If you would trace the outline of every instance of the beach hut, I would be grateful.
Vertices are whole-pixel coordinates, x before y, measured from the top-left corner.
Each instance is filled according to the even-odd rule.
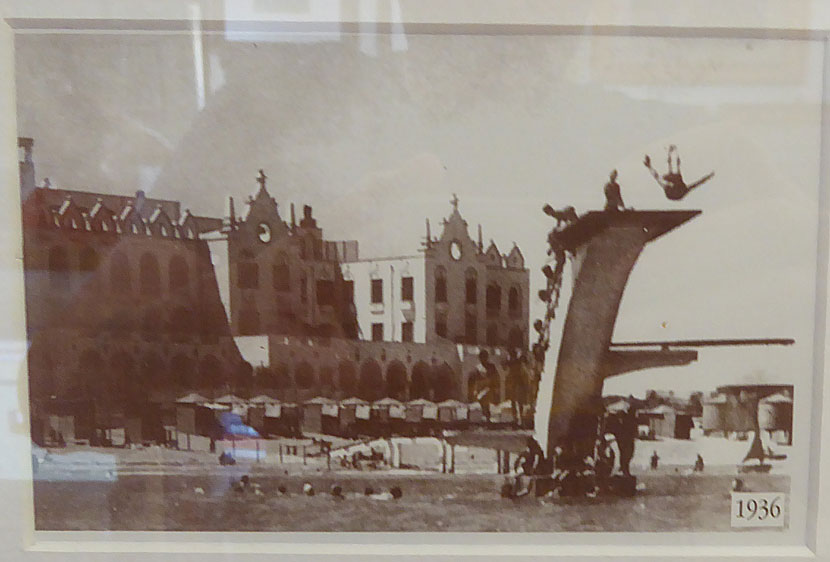
[[[371,406],[369,402],[356,397],[352,397],[339,401],[339,430],[341,435],[353,437],[367,430],[371,412]]]
[[[318,433],[331,434],[337,430],[337,418],[338,408],[337,404],[334,400],[324,397],[316,397],[303,403],[302,418],[302,429],[303,433]]]
[[[509,425],[515,422],[515,417],[513,409],[513,405],[511,401],[507,400],[499,404],[492,405],[490,409],[490,423],[497,426],[502,426]]]
[[[424,434],[431,434],[438,430],[438,406],[433,402],[422,398],[410,401],[406,404],[405,417],[408,432],[413,435]]]
[[[477,402],[472,403],[468,404],[468,420],[471,425],[480,425],[485,423],[486,419],[481,404]]]
[[[690,439],[690,431],[693,426],[692,415],[675,410],[672,406],[662,405],[652,409],[642,411],[638,414],[643,421],[647,420],[650,433],[655,436],[679,439]]]
[[[394,433],[400,433],[403,429],[403,421],[405,417],[405,407],[403,403],[391,397],[386,397],[372,403],[372,409],[371,418],[373,427],[378,435],[388,436]]]
[[[248,406],[248,402],[244,399],[233,394],[227,394],[215,399],[213,402],[223,405],[229,406],[232,412],[242,417],[246,416]]]
[[[468,416],[468,408],[466,404],[457,400],[449,399],[438,403],[438,420],[442,427],[459,427],[467,424]]]
[[[793,401],[790,396],[784,393],[776,393],[759,401],[758,416],[759,425],[761,429],[768,432],[771,437],[780,444],[792,445],[792,437]]]
[[[265,415],[267,405],[279,404],[279,400],[265,394],[261,394],[248,400],[247,417],[248,424],[255,428],[261,433],[265,433]]]
[[[716,432],[726,433],[727,418],[726,414],[727,404],[726,396],[722,394],[716,394],[705,399],[702,403],[702,427],[704,435],[709,435]]]

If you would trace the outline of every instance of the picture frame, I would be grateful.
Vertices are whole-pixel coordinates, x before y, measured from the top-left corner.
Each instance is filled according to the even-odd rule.
[[[4,132],[2,170],[7,187],[2,239],[3,287],[8,295],[3,304],[2,346],[3,407],[9,420],[0,432],[7,459],[0,464],[3,497],[8,507],[2,514],[3,548],[10,560],[77,559],[121,553],[143,560],[185,560],[193,557],[223,559],[229,555],[249,557],[268,555],[355,558],[390,556],[452,557],[541,556],[606,559],[653,557],[658,558],[714,559],[738,556],[762,560],[830,558],[830,543],[822,531],[830,526],[830,511],[827,484],[830,479],[830,453],[822,445],[822,436],[830,434],[830,421],[823,412],[830,390],[823,382],[827,341],[828,188],[830,184],[830,165],[825,155],[820,166],[819,225],[811,419],[809,423],[811,448],[808,503],[804,542],[801,546],[733,545],[709,532],[703,542],[692,534],[598,533],[509,533],[377,534],[276,533],[34,532],[28,401],[19,197],[16,159],[16,104],[14,80],[8,80],[3,87],[0,126]],[[110,2],[93,0],[66,2],[5,2],[2,7],[0,75],[14,76],[14,35],[24,29],[70,30],[87,33],[106,32],[144,33],[158,31],[189,32],[197,24],[201,29],[244,34],[279,32],[302,35],[326,33],[549,34],[592,36],[633,36],[707,38],[758,38],[768,40],[823,42],[823,55],[821,147],[830,146],[828,91],[830,87],[830,10],[820,2],[800,1],[738,2],[727,6],[705,0],[683,8],[635,0],[630,2],[555,2],[543,5],[535,2],[414,1],[366,2],[351,0],[335,3],[312,0],[300,5],[290,0],[269,2]]]

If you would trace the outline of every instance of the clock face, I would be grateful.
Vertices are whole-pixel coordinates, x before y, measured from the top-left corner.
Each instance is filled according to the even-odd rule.
[[[261,242],[266,243],[271,242],[271,230],[270,226],[266,223],[260,223],[257,228],[257,236]]]
[[[462,256],[462,249],[460,243],[457,241],[453,241],[450,245],[449,249],[450,257],[454,260],[459,260]]]

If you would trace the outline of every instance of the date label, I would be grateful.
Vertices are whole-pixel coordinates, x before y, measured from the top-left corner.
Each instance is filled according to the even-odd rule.
[[[786,494],[782,493],[762,492],[732,492],[731,497],[731,527],[781,527],[785,525],[787,502]]]

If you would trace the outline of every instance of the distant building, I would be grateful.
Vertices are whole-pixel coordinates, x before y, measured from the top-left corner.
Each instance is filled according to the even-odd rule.
[[[217,388],[232,381],[242,362],[227,325],[207,244],[199,236],[222,226],[221,219],[193,216],[176,201],[147,198],[140,190],[133,197],[35,186],[31,139],[19,140],[25,154],[21,163],[21,178],[25,291],[29,354],[30,392],[34,418],[33,435],[48,435],[55,429],[49,425],[51,412],[60,411],[66,416],[67,404],[77,404],[75,435],[86,439],[95,429],[126,425],[127,418],[148,416],[151,397],[171,397],[187,388]]]
[[[529,271],[525,267],[523,254],[515,244],[509,253],[502,255],[492,240],[486,251],[482,243],[480,226],[478,243],[470,237],[466,221],[461,217],[456,197],[450,217],[445,219],[440,237],[432,238],[427,222],[426,242],[421,254],[399,257],[388,257],[358,260],[344,260],[342,267],[344,278],[353,282],[358,323],[364,339],[424,343],[444,341],[467,345],[525,349],[528,341],[529,309]]]
[[[748,392],[743,390],[741,384],[720,388],[704,399],[702,423],[704,434],[720,434],[727,436],[754,431],[756,422],[760,428],[776,438],[777,442],[790,444],[792,439],[793,385],[747,385]]]
[[[277,204],[266,189],[265,176],[260,174],[260,187],[255,197],[249,199],[246,215],[238,221],[231,203],[223,234],[227,240],[230,326],[234,335],[259,335],[270,334],[357,338],[351,286],[345,283],[339,268],[340,260],[357,258],[357,242],[333,242],[325,240],[309,206],[305,206],[300,221],[296,222],[292,205],[290,223],[286,223],[280,216]]]
[[[518,246],[503,256],[492,242],[487,249],[471,239],[456,200],[439,238],[428,237],[422,252],[408,257],[360,260],[356,241],[327,241],[307,205],[297,222],[292,205],[289,222],[283,219],[261,172],[257,191],[240,218],[231,198],[225,218],[194,216],[177,201],[134,195],[118,195],[36,186],[32,139],[20,139],[20,160],[29,363],[34,435],[45,438],[61,432],[88,439],[109,428],[124,427],[132,440],[157,439],[164,435],[163,405],[171,407],[177,396],[196,391],[210,398],[231,390],[246,393],[267,392],[278,399],[302,403],[320,395],[339,400],[349,397],[472,401],[475,379],[480,378],[479,353],[485,347],[497,368],[488,380],[493,404],[504,400],[508,349],[527,349],[529,274]]]

